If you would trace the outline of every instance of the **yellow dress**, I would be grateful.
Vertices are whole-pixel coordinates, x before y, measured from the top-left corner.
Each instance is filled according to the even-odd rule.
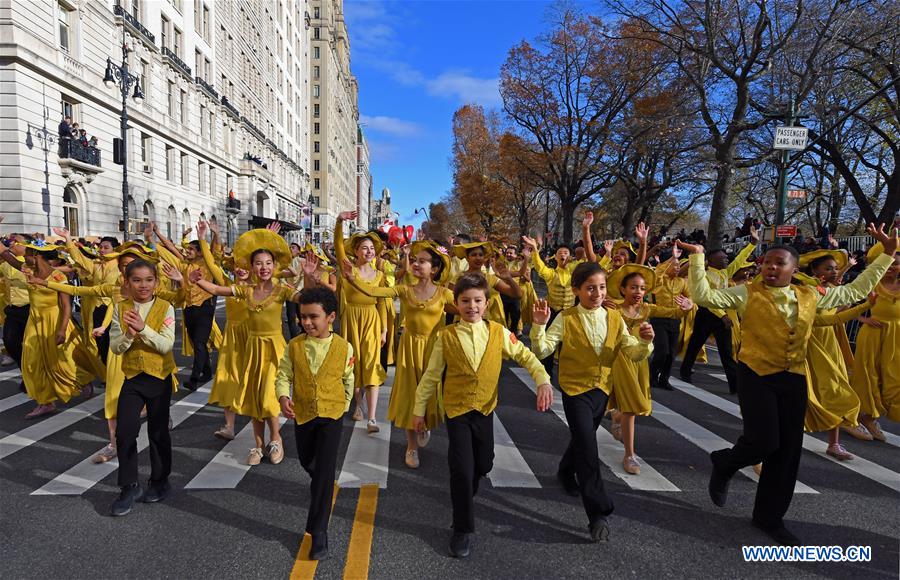
[[[280,412],[280,406],[275,391],[275,381],[278,365],[284,352],[286,344],[282,329],[282,313],[284,302],[292,299],[296,291],[288,286],[276,285],[269,296],[258,303],[254,301],[252,286],[233,286],[235,297],[242,301],[248,315],[245,324],[248,336],[246,342],[238,346],[240,390],[235,393],[233,407],[238,414],[260,420],[278,416]]]
[[[886,416],[894,421],[900,421],[900,292],[891,292],[881,284],[876,287],[877,299],[876,304],[871,307],[871,316],[883,324],[883,328],[876,328],[866,325],[861,327],[857,336],[855,357],[851,385],[858,396],[861,404],[860,411],[873,417]]]
[[[56,345],[56,334],[60,311],[58,303],[58,293],[50,288],[29,285],[28,290],[29,294],[30,312],[23,339],[22,366],[22,377],[26,386],[28,396],[42,406],[59,400],[65,403],[79,393],[84,382],[79,382],[79,363],[88,368],[92,364],[85,359],[87,354],[81,344],[81,335],[72,321],[68,322],[65,341],[62,345]],[[61,283],[66,281],[66,277],[62,273],[53,271],[47,280]],[[76,356],[81,360],[76,363]],[[76,355],[76,349],[81,351]]]
[[[650,388],[649,359],[646,358],[639,362],[634,362],[621,351],[616,357],[611,368],[611,391],[609,408],[614,408],[621,412],[644,416],[650,415],[652,408]],[[685,312],[677,308],[667,308],[648,303],[643,303],[638,317],[630,318],[620,306],[619,311],[630,333],[634,336],[638,336],[638,330],[641,324],[654,317],[661,318],[679,318]]]
[[[869,304],[865,302],[859,306],[839,312],[833,309],[819,313],[807,346],[807,367],[808,401],[805,419],[805,430],[813,432],[827,431],[843,425],[850,426],[857,425],[860,402],[859,398],[850,385],[847,369],[839,342],[838,331],[843,328],[846,322],[859,316],[869,308]]]
[[[80,278],[85,286],[99,286],[105,284],[116,284],[120,276],[117,260],[92,259],[85,255],[79,247],[71,240],[67,245],[67,250],[72,259],[85,274]],[[114,308],[108,296],[94,295],[84,295],[81,306],[82,320],[82,344],[90,355],[99,357],[99,348],[92,333],[94,326],[94,313],[97,308],[106,305],[108,310]]]
[[[362,291],[375,297],[390,298],[400,298],[405,314],[405,329],[400,338],[397,350],[395,377],[391,391],[387,417],[397,428],[409,430],[413,429],[413,419],[417,386],[427,367],[433,345],[439,330],[444,327],[445,317],[445,305],[454,303],[452,291],[439,285],[430,299],[421,302],[416,296],[413,287],[403,284],[389,288],[377,287],[362,283],[358,278],[353,281]],[[425,417],[427,429],[433,429],[443,421],[443,414],[439,406],[437,392],[429,401]]]

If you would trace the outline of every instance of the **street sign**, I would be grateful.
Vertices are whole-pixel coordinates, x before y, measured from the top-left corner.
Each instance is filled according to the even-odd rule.
[[[808,136],[808,129],[804,127],[798,127],[780,126],[776,128],[773,148],[777,150],[793,150],[800,151],[806,148]]]
[[[776,237],[789,238],[796,237],[797,233],[797,226],[793,225],[781,225],[776,227],[776,231],[775,233]]]
[[[787,197],[794,199],[804,199],[806,196],[806,190],[799,189],[787,190]]]

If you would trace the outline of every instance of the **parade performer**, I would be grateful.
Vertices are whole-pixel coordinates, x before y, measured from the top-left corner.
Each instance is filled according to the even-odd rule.
[[[570,441],[559,463],[557,477],[568,495],[580,495],[588,520],[589,537],[595,542],[609,540],[609,527],[607,519],[614,507],[604,488],[597,445],[596,432],[605,413],[611,391],[610,372],[619,351],[636,361],[644,360],[652,351],[653,328],[647,323],[639,325],[638,337],[632,336],[627,329],[620,313],[603,307],[607,292],[606,273],[598,263],[586,262],[576,267],[572,274],[571,286],[578,299],[578,305],[567,309],[545,329],[551,313],[546,300],[539,300],[534,309],[534,323],[531,330],[532,349],[538,357],[545,357],[559,348],[559,385],[562,392],[562,401],[570,433]]]
[[[480,479],[491,471],[494,457],[493,412],[497,404],[502,358],[512,359],[528,370],[537,385],[537,409],[544,412],[552,403],[552,388],[539,360],[502,325],[484,319],[491,288],[482,273],[473,272],[461,275],[454,288],[454,299],[461,321],[441,330],[434,344],[427,368],[418,385],[413,419],[416,430],[422,433],[426,428],[426,415],[429,404],[441,384],[449,442],[448,458],[453,519],[453,530],[449,550],[451,557],[468,558],[475,526],[474,517],[474,496],[478,490]]]
[[[468,266],[458,277],[465,273],[479,272],[487,279],[490,289],[490,295],[486,318],[501,325],[505,325],[505,315],[502,301],[500,299],[500,293],[515,298],[522,299],[522,291],[516,282],[512,272],[505,268],[503,264],[494,260],[496,252],[492,242],[480,241],[453,246],[452,251],[457,258],[464,258]],[[456,279],[453,279],[449,285],[451,289],[454,287]]]
[[[457,313],[452,292],[442,285],[449,274],[450,260],[446,250],[429,241],[413,242],[410,251],[410,271],[417,281],[414,285],[401,284],[388,288],[369,285],[355,275],[349,261],[344,264],[344,279],[365,295],[377,298],[400,298],[405,314],[405,329],[400,338],[397,355],[396,370],[389,403],[387,417],[395,427],[406,430],[407,440],[405,463],[410,468],[418,468],[420,464],[418,449],[427,445],[431,430],[437,427],[443,420],[436,395],[429,400],[425,414],[425,431],[417,435],[413,423],[413,413],[416,400],[416,388],[425,372],[437,333],[444,325],[444,312]]]
[[[20,370],[22,369],[22,354],[25,330],[28,323],[30,308],[30,298],[24,275],[21,271],[21,267],[24,263],[25,247],[26,239],[22,236],[13,234],[4,242],[9,248],[9,258],[0,260],[0,279],[4,280],[3,339],[4,347]],[[26,392],[23,374],[23,380],[20,384],[20,390]],[[15,260],[19,266],[10,263],[9,259]]]
[[[170,488],[168,478],[171,471],[172,448],[168,425],[171,396],[176,386],[174,375],[176,368],[173,354],[175,314],[172,304],[154,296],[158,283],[156,268],[148,262],[138,259],[129,263],[124,272],[125,283],[123,289],[130,297],[116,304],[111,327],[111,352],[122,356],[122,369],[125,379],[118,401],[116,437],[119,465],[117,480],[121,493],[111,506],[112,516],[124,516],[131,512],[135,501],[154,503],[164,499]],[[151,473],[146,494],[138,482],[138,455],[137,440],[141,424],[140,415],[145,406],[147,410],[147,429],[150,448]]]
[[[649,363],[650,381],[651,387],[667,390],[674,390],[669,381],[671,370],[678,352],[679,336],[683,319],[694,310],[693,306],[688,312],[674,317],[654,317],[649,320],[655,331],[654,350]],[[655,284],[652,289],[654,304],[664,308],[672,308],[680,310],[678,301],[689,297],[686,280],[679,276],[681,251],[677,248],[673,248],[672,256],[655,268]]]
[[[311,535],[310,560],[326,559],[328,552],[327,528],[331,509],[332,492],[342,428],[342,418],[349,408],[354,388],[354,351],[349,342],[331,332],[331,327],[336,315],[337,299],[333,292],[325,288],[304,289],[299,296],[300,318],[304,333],[290,341],[280,362],[275,387],[282,413],[286,418],[295,420],[295,438],[300,464],[310,477],[310,501],[305,532]]]
[[[879,257],[851,284],[827,289],[823,295],[808,287],[791,285],[792,276],[797,272],[799,257],[795,249],[787,246],[771,246],[765,254],[761,268],[762,282],[725,289],[712,289],[707,278],[702,247],[678,241],[679,246],[691,254],[689,283],[693,300],[707,308],[736,309],[743,319],[737,386],[743,421],[743,433],[733,448],[711,452],[712,469],[709,485],[710,498],[718,507],[725,504],[730,480],[738,469],[763,462],[753,513],[753,525],[781,544],[800,545],[800,541],[785,527],[783,519],[792,499],[802,447],[803,426],[807,403],[806,351],[817,309],[827,309],[863,300],[891,266],[899,241],[896,232],[889,238],[882,229],[870,225],[867,231],[883,244],[885,255]]]

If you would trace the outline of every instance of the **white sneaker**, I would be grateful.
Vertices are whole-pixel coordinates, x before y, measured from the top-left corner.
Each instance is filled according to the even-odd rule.
[[[253,466],[258,465],[261,463],[263,456],[263,450],[260,448],[254,448],[249,451],[247,461],[247,465]]]
[[[362,410],[360,406],[357,406],[352,416],[353,421],[362,421],[363,419],[363,415]]]
[[[367,425],[367,430],[369,434],[377,433],[381,430],[380,429],[375,419],[369,419]]]
[[[419,448],[425,448],[430,441],[431,435],[430,429],[423,432],[418,432],[416,435],[417,444]]]
[[[405,458],[405,464],[410,468],[414,469],[418,468],[420,464],[418,456],[417,450],[407,450]]]
[[[4,354],[0,356],[0,366],[8,366],[13,365],[15,361],[10,357]]]

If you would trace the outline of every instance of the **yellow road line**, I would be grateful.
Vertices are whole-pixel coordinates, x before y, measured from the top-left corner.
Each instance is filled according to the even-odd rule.
[[[374,524],[379,488],[377,484],[366,484],[361,487],[345,565],[343,579],[348,580],[366,580],[368,576],[372,541],[374,529]]]
[[[311,537],[308,533],[305,533],[298,551],[293,568],[290,575],[290,580],[305,580],[314,578],[318,563],[318,561],[308,559],[310,549]],[[331,510],[333,510],[339,490],[340,488],[335,481],[334,486]]]

